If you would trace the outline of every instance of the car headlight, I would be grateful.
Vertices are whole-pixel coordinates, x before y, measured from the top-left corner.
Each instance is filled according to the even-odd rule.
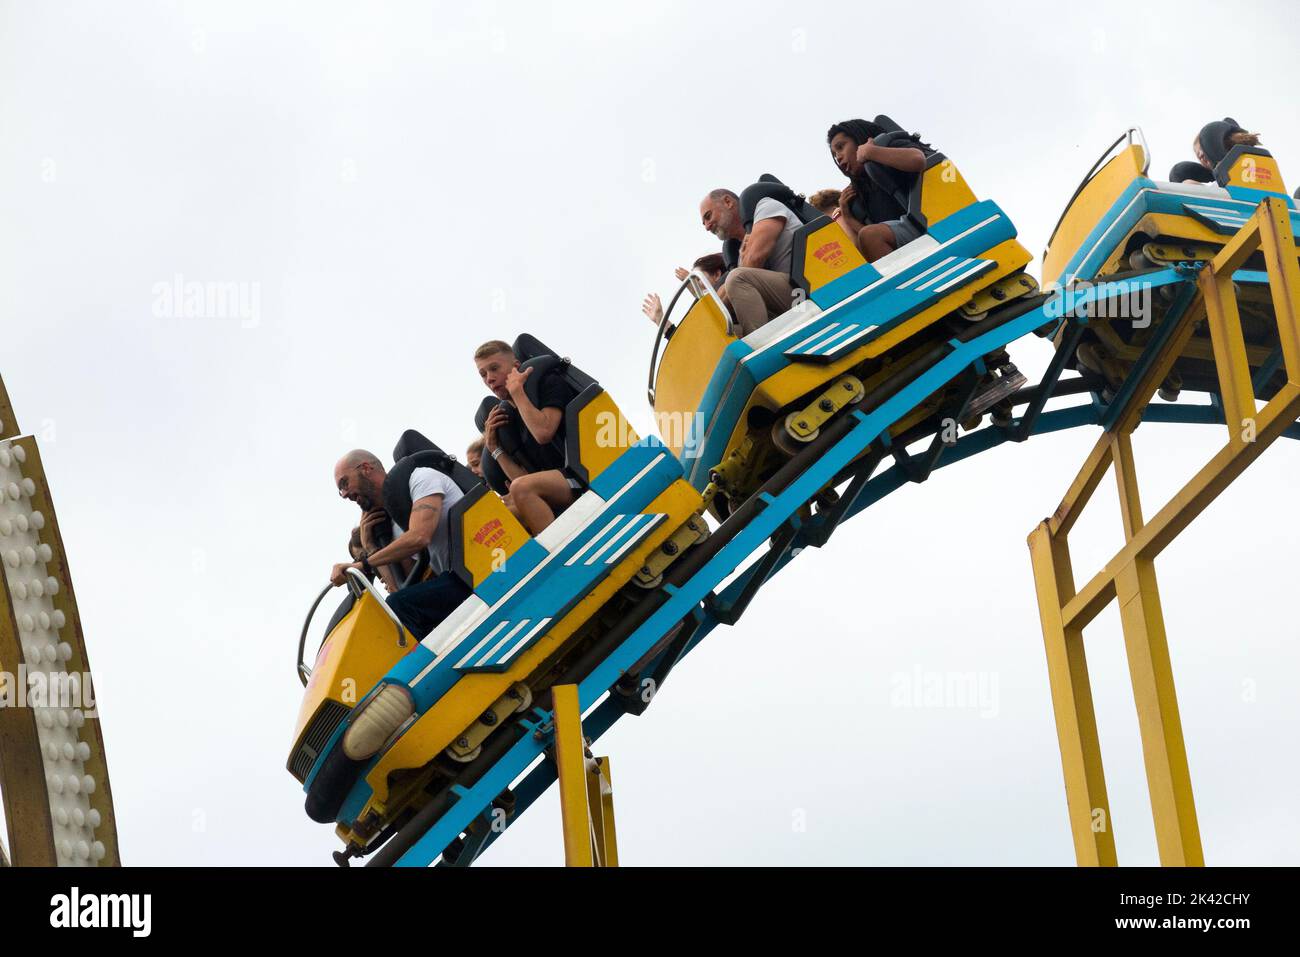
[[[342,744],[345,755],[352,760],[365,760],[374,755],[392,735],[414,712],[414,704],[408,689],[403,685],[388,683],[371,698],[354,718],[344,735]]]

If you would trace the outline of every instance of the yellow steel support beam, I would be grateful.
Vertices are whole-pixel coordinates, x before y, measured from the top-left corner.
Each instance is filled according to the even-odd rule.
[[[596,866],[617,866],[617,855],[614,828],[611,780],[609,776],[609,761],[607,757],[589,759],[586,767],[587,803]]]
[[[1068,627],[1085,628],[1115,597],[1115,580],[1108,567],[1096,575],[1072,598],[1068,600],[1062,612],[1064,622]]]
[[[1114,579],[1119,570],[1137,557],[1153,559],[1182,531],[1276,439],[1300,416],[1300,386],[1290,385],[1283,387],[1258,414],[1255,442],[1225,446],[1153,517],[1144,525],[1114,558],[1083,587],[1065,609],[1067,623],[1084,627],[1114,595]]]
[[[1055,513],[1048,521],[1051,535],[1067,536],[1088,502],[1111,463],[1112,446],[1108,436],[1103,435],[1091,451]]]
[[[1260,206],[1255,213],[1224,245],[1208,266],[1219,275],[1230,275],[1242,266],[1245,262],[1259,247],[1260,239],[1258,218]]]
[[[1300,386],[1300,267],[1297,263],[1297,251],[1287,208],[1281,200],[1270,198],[1267,202],[1267,214],[1260,217],[1259,226],[1260,247],[1264,256],[1279,334],[1289,381]]]
[[[1084,628],[1115,596],[1115,577],[1119,570],[1137,557],[1153,559],[1185,528],[1291,424],[1300,418],[1300,386],[1284,386],[1258,414],[1255,441],[1247,444],[1230,445],[1221,450],[1150,521],[1141,527],[1119,553],[1066,603],[1063,616],[1068,625]]]
[[[1202,866],[1204,862],[1166,635],[1153,562],[1139,558],[1124,568],[1116,581],[1123,630],[1143,750],[1144,761],[1161,864],[1168,866]]]
[[[608,757],[596,758],[599,783],[599,792],[602,826],[598,839],[601,845],[601,855],[604,865],[610,867],[618,866],[617,844],[613,802],[612,777]]]
[[[1161,862],[1169,865],[1203,864],[1189,771],[1182,734],[1154,566],[1152,561],[1136,557],[1115,578],[1127,653]],[[1143,524],[1130,434],[1120,433],[1114,437],[1114,460],[1126,541],[1131,541]]]
[[[1225,421],[1228,431],[1230,444],[1252,441],[1256,406],[1242,327],[1230,273],[1220,275],[1212,266],[1199,273],[1198,285],[1205,304],[1219,383]]]
[[[1130,541],[1143,527],[1143,518],[1130,433],[1119,433],[1113,437],[1113,453],[1114,469],[1118,487],[1121,515],[1126,541]]]
[[[578,705],[578,688],[574,685],[564,685],[553,688],[555,727],[555,756],[560,796],[566,866],[593,866],[594,860],[588,811],[585,763],[585,748]]]
[[[582,730],[577,685],[558,685],[552,689],[555,724],[555,757],[560,796],[566,866],[618,866],[612,797],[612,784],[608,758],[589,758]]]
[[[1197,295],[1162,349],[1149,364],[1109,433],[1098,439],[1055,513],[1028,536],[1047,655],[1049,678],[1076,858],[1082,866],[1117,863],[1082,631],[1113,599],[1118,600],[1160,858],[1164,865],[1203,865],[1204,860],[1154,562],[1163,549],[1300,416],[1300,270],[1287,207],[1272,197],[1261,203],[1252,217],[1197,278]],[[1167,376],[1203,316],[1208,320],[1229,440],[1149,521],[1144,520],[1131,436],[1158,384]],[[1264,258],[1289,381],[1259,410],[1257,406],[1231,274],[1259,250]],[[1067,538],[1108,467],[1114,467],[1126,543],[1102,570],[1076,591]]]
[[[1050,685],[1064,776],[1069,818],[1078,864],[1090,866],[1115,866],[1117,860],[1094,710],[1081,630],[1064,625],[1061,615],[1062,605],[1073,589],[1068,550],[1063,540],[1053,540],[1047,522],[1043,522],[1029,537],[1046,649]]]

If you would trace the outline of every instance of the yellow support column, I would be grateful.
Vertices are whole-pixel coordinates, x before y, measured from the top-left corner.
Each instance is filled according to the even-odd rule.
[[[1029,540],[1046,649],[1050,688],[1062,761],[1069,819],[1079,866],[1116,866],[1117,860],[1099,742],[1081,628],[1064,625],[1062,609],[1074,592],[1067,544],[1064,539],[1054,540],[1046,520],[1035,529]]]
[[[1269,279],[1269,284],[1289,381],[1294,384],[1300,384],[1300,266],[1287,208],[1281,200],[1268,199],[1266,214],[1259,216],[1259,244],[1264,256]]]
[[[1200,865],[1204,863],[1161,606],[1153,560],[1138,555],[1119,569],[1115,583],[1136,708],[1161,863],[1175,866]],[[1126,544],[1131,543],[1144,524],[1130,434],[1121,432],[1114,436],[1112,450]],[[1239,350],[1229,347],[1220,354],[1221,381],[1227,380],[1222,370],[1238,357],[1245,364],[1244,346]],[[1242,335],[1233,299],[1233,327],[1238,341]],[[1253,397],[1248,391],[1238,399],[1250,403],[1250,415],[1254,416]],[[1222,339],[1231,341],[1230,330],[1221,328]],[[1202,291],[1217,288],[1212,282],[1201,286]],[[1245,382],[1249,391],[1248,367]]]
[[[552,689],[555,724],[555,757],[560,795],[566,866],[617,866],[617,849],[615,836],[611,778],[608,758],[590,758],[582,731],[577,685],[559,685]]]
[[[1204,299],[1222,400],[1225,423],[1228,429],[1230,444],[1253,441],[1257,411],[1244,337],[1230,273],[1220,277],[1212,264],[1200,272],[1198,284]]]
[[[601,847],[601,857],[605,866],[612,867],[618,866],[617,844],[612,791],[612,779],[608,757],[602,757],[597,759],[602,826],[598,837]]]
[[[587,804],[596,866],[617,866],[617,852],[614,828],[612,797],[612,784],[609,774],[609,761],[607,757],[587,759]]]
[[[1080,864],[1116,863],[1082,636],[1084,627],[1113,600],[1118,600],[1161,863],[1166,865],[1201,866],[1204,860],[1154,563],[1159,553],[1300,416],[1300,273],[1288,210],[1281,200],[1270,197],[1197,276],[1198,294],[1142,375],[1108,433],[1101,436],[1053,516],[1039,525],[1029,538],[1076,856]],[[1152,395],[1188,343],[1202,314],[1207,318],[1229,440],[1149,521],[1144,518],[1130,437]],[[1259,249],[1263,254],[1289,381],[1258,409],[1231,275]],[[1126,545],[1078,590],[1069,559],[1067,536],[1096,488],[1106,467],[1114,465]]]
[[[594,861],[588,805],[585,764],[585,747],[578,704],[578,691],[576,685],[561,685],[552,689],[555,721],[555,756],[560,796],[566,866],[594,866]]]
[[[1165,628],[1153,563],[1140,557],[1121,569],[1116,580],[1122,625],[1140,731],[1146,773],[1161,864],[1168,866],[1204,866],[1204,861]]]

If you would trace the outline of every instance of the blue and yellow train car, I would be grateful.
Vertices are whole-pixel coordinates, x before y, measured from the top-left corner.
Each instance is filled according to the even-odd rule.
[[[897,197],[922,236],[868,265],[839,224],[824,216],[803,224],[797,233],[790,279],[798,291],[793,308],[743,337],[703,276],[691,278],[699,294],[669,338],[666,317],[652,356],[649,395],[663,436],[682,461],[688,482],[707,493],[714,514],[723,518],[835,416],[844,414],[876,386],[921,358],[932,345],[964,334],[1037,292],[1037,283],[1023,272],[1032,255],[1017,241],[1014,223],[992,200],[978,200],[951,159],[935,151],[908,194]],[[965,421],[1012,393],[1023,381],[1004,355],[991,357],[984,388],[965,408],[950,401],[958,384],[946,387],[893,428],[898,435],[941,410],[954,411]],[[875,121],[890,130],[901,132],[888,116]]]
[[[1249,219],[1263,199],[1274,198],[1286,205],[1289,223],[1282,225],[1294,234],[1300,221],[1295,199],[1287,194],[1277,162],[1264,147],[1243,145],[1208,150],[1214,163],[1211,182],[1187,182],[1182,176],[1197,169],[1197,164],[1177,163],[1166,181],[1150,176],[1150,156],[1139,130],[1130,129],[1112,143],[1076,190],[1062,214],[1044,254],[1044,286],[1071,292],[1096,284],[1133,279],[1173,267],[1191,272],[1211,260]],[[1107,400],[1119,388],[1159,328],[1158,318],[1167,310],[1171,288],[1143,290],[1140,283],[1127,283],[1125,288],[1139,290],[1109,304],[1103,296],[1086,323],[1070,365],[1098,378],[1098,392]],[[1285,379],[1270,292],[1259,253],[1235,274],[1246,349],[1258,397],[1268,400]],[[1166,400],[1176,400],[1181,389],[1216,392],[1215,347],[1204,325],[1191,336],[1160,393]],[[1058,345],[1064,341],[1065,326],[1057,334]]]
[[[562,377],[570,389],[563,440],[567,474],[581,486],[579,496],[540,536],[530,536],[498,496],[459,467],[444,465],[466,494],[447,512],[454,571],[474,593],[423,641],[416,641],[397,620],[372,584],[356,573],[310,669],[299,660],[306,687],[287,769],[305,786],[307,813],[316,821],[335,822],[351,857],[365,854],[424,807],[474,777],[495,749],[513,743],[523,726],[512,719],[545,700],[553,683],[580,679],[595,661],[629,607],[643,600],[669,564],[707,536],[700,493],[684,479],[679,461],[659,440],[638,438],[600,385],[526,336],[514,345],[530,364]],[[426,456],[437,447],[408,432],[397,452]]]

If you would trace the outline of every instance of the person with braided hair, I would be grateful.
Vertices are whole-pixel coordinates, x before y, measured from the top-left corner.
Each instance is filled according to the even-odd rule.
[[[916,225],[905,216],[907,211],[893,194],[876,183],[868,173],[866,166],[869,161],[899,172],[904,191],[908,190],[918,175],[924,171],[929,147],[915,134],[899,142],[897,138],[888,146],[876,145],[875,139],[888,131],[876,123],[860,119],[852,119],[837,123],[828,129],[827,142],[836,165],[850,181],[840,194],[841,223],[868,262],[873,262],[922,235]]]

